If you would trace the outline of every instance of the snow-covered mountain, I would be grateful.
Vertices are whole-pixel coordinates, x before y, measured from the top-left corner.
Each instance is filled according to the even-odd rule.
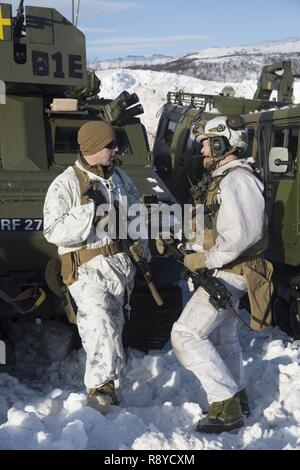
[[[245,79],[252,80],[256,80],[262,66],[269,64],[286,60],[291,60],[294,74],[300,74],[300,38],[293,38],[282,41],[272,41],[245,46],[217,47],[201,50],[197,53],[188,54],[178,58],[168,60],[164,60],[158,63],[144,62],[126,65],[128,68],[170,72],[187,75],[205,80],[240,82]],[[103,68],[100,61],[97,69]]]
[[[167,56],[159,54],[154,54],[150,56],[145,56],[129,55],[125,57],[121,57],[109,60],[103,60],[103,61],[95,59],[95,60],[89,63],[89,68],[93,70],[104,69],[109,69],[120,68],[145,66],[146,68],[156,64],[163,64],[174,59],[175,58],[171,56]]]

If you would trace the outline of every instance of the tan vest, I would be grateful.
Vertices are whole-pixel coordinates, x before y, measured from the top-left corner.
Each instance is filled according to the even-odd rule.
[[[244,276],[246,281],[251,311],[251,321],[250,325],[253,330],[260,330],[271,324],[271,297],[273,290],[273,285],[271,279],[273,271],[273,266],[269,261],[265,260],[262,254],[266,248],[268,243],[268,227],[267,216],[265,216],[263,235],[261,239],[243,253],[241,257],[222,267],[222,270]],[[216,227],[219,207],[218,195],[220,192],[220,183],[227,174],[238,169],[249,172],[255,176],[251,170],[241,167],[235,167],[224,174],[213,179],[208,188],[205,205],[206,209],[212,208],[205,217],[204,242],[204,249],[208,250],[214,246],[218,235]]]
[[[85,246],[83,246],[78,250],[67,253],[59,256],[61,267],[61,274],[64,284],[68,286],[75,282],[78,278],[78,267],[94,258],[100,254],[106,257],[114,255],[123,251],[120,245],[116,242],[113,241],[99,248],[89,249]],[[89,182],[89,178],[86,173],[75,165],[74,164],[73,169],[79,182],[81,198],[81,205],[87,204],[88,200],[87,196],[82,196]]]

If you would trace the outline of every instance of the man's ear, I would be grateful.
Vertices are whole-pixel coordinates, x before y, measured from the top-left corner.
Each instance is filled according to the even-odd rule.
[[[210,144],[211,152],[213,157],[218,157],[223,155],[227,151],[227,147],[226,142],[224,137],[220,136],[216,137],[214,137],[210,138]]]

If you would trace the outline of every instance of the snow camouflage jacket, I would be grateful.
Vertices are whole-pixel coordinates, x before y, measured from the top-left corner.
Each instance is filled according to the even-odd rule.
[[[271,263],[265,260],[260,254],[266,247],[267,238],[265,233],[266,228],[265,205],[263,193],[263,183],[253,174],[250,166],[243,160],[234,160],[218,168],[212,175],[213,179],[208,191],[207,204],[220,205],[212,218],[212,228],[205,231],[205,252],[206,264],[209,269],[222,269],[245,277],[247,285],[251,311],[251,325],[252,329],[258,330],[269,325],[271,321],[271,297],[273,290],[271,279],[273,269]]]
[[[107,233],[100,232],[93,225],[95,206],[93,201],[81,205],[81,194],[79,181],[72,167],[68,167],[63,173],[58,176],[51,184],[46,195],[44,207],[44,235],[48,242],[53,243],[58,246],[59,255],[79,250],[83,245],[89,249],[96,249],[112,242],[112,240]],[[82,276],[88,270],[89,278],[93,274],[91,281],[118,295],[124,290],[124,276],[132,281],[135,269],[126,253],[118,253],[114,256],[106,257],[99,255],[78,268]],[[92,181],[98,180],[98,188],[102,193],[111,206],[117,200],[121,209],[132,204],[140,203],[141,199],[138,191],[134,184],[127,174],[121,169],[114,171],[111,177],[106,179],[89,172],[77,161],[76,166],[86,173]],[[146,240],[138,240],[143,246],[146,256],[150,257]],[[126,216],[128,221],[132,220],[125,213],[121,216]]]

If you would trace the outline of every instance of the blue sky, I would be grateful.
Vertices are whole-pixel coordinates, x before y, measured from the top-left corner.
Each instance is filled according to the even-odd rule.
[[[161,54],[177,56],[215,46],[245,45],[270,40],[278,40],[295,37],[300,37],[300,0],[250,0],[246,1],[228,0],[224,1],[218,0],[206,1],[200,0],[81,0],[78,25],[85,32],[87,41],[87,51],[89,59],[106,59],[131,55],[141,55]],[[57,9],[67,17],[71,19],[71,0],[25,0],[25,4],[30,5],[51,6]],[[13,0],[14,9],[19,1]]]

